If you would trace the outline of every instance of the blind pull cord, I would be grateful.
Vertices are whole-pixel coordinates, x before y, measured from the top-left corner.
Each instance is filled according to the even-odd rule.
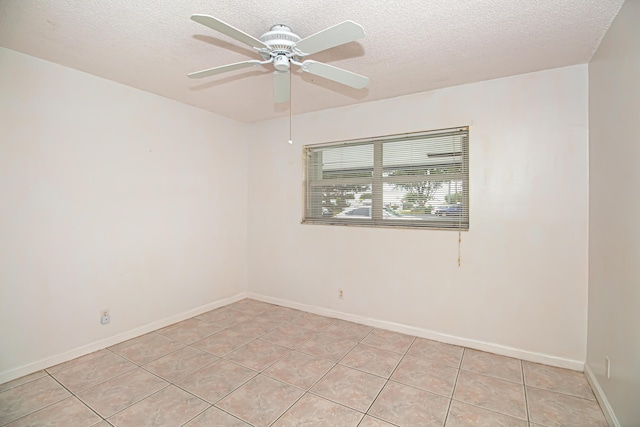
[[[462,226],[461,222],[463,211],[462,209],[458,216],[458,257],[457,262],[459,268],[461,265],[461,234]],[[464,194],[464,188],[461,188],[460,196],[458,196],[458,180],[456,180],[455,193],[456,198],[455,199],[456,203],[460,203],[459,197]],[[462,177],[464,174],[464,155],[460,159],[460,171],[462,176],[458,176],[455,178],[460,178],[459,181],[463,182]],[[456,140],[452,139],[452,153],[456,153],[455,141]],[[460,141],[461,147],[461,153],[463,150],[463,140]],[[465,206],[461,205],[461,207],[463,210]],[[450,193],[449,195],[450,198],[452,197]],[[450,199],[449,203],[453,200]],[[461,198],[464,200],[464,197]]]

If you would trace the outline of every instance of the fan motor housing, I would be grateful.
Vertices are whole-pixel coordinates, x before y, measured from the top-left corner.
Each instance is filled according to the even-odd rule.
[[[266,44],[271,48],[271,52],[261,52],[262,58],[266,60],[273,56],[274,60],[274,64],[278,70],[279,69],[277,65],[278,57],[283,55],[287,58],[298,59],[293,52],[293,46],[302,39],[301,37],[294,33],[292,31],[287,25],[279,24],[271,27],[270,31],[266,32],[260,37],[260,41]],[[286,69],[283,69],[282,71],[290,69],[287,63]]]

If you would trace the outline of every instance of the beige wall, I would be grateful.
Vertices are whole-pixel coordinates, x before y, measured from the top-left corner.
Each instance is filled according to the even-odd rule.
[[[638,165],[640,152],[640,0],[627,0],[589,65],[590,172],[589,241],[589,307],[587,365],[622,426],[640,426],[640,286],[638,268],[640,261],[640,205],[637,194],[640,172]],[[611,360],[611,379],[605,376],[605,356]]]
[[[243,125],[176,102],[5,49],[0,49],[0,382],[92,349],[91,343],[105,343],[117,337],[186,312],[246,290],[247,218],[247,142]],[[99,313],[109,307],[112,317],[111,325],[100,326]]]
[[[579,65],[451,88],[294,117],[294,146],[288,145],[288,123],[281,119],[256,124],[249,154],[249,291],[256,295],[311,308],[356,316],[359,320],[435,338],[581,370],[585,359],[587,306],[588,152],[587,65]],[[443,128],[470,125],[470,158],[471,230],[462,234],[462,267],[457,267],[457,233],[449,231],[380,229],[310,225],[301,225],[301,145],[397,133]],[[337,289],[344,289],[344,300],[337,299]]]

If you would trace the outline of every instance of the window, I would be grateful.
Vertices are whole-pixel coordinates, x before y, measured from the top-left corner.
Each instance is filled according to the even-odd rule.
[[[309,146],[304,146],[305,162],[305,205],[303,222],[321,224],[448,229],[469,229],[469,186],[468,127],[428,132],[424,132]]]

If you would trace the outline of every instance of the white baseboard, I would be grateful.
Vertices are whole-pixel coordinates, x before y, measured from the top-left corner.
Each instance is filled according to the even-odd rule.
[[[312,306],[291,301],[248,292],[247,297],[269,303],[310,312],[316,314],[354,322],[378,328],[406,334],[450,344],[462,346],[537,363],[579,371],[583,371],[585,365],[583,361],[568,359],[524,350],[502,345],[449,335],[422,328],[341,312],[316,306]]]
[[[610,404],[593,371],[587,363],[585,363],[584,373],[590,385],[603,412],[609,426],[616,427],[620,427],[621,425],[617,419]]]
[[[209,311],[232,303],[248,297],[245,291],[231,297],[215,301],[201,306],[145,325],[116,335],[87,344],[59,354],[55,355],[6,371],[0,373],[0,384],[7,382],[38,371],[114,345],[136,337]]]

